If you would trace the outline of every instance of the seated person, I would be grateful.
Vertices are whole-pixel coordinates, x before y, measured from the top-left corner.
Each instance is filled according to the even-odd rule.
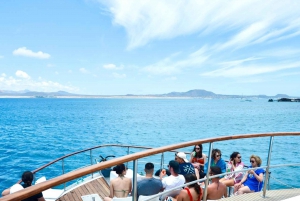
[[[180,192],[178,196],[177,195],[177,199],[174,198],[171,200],[176,201],[199,201],[201,200],[203,195],[203,191],[201,187],[200,187],[198,183],[194,183],[189,185],[182,190]],[[197,177],[193,174],[188,174],[184,175],[185,179],[185,183],[189,183],[197,180]]]
[[[241,160],[241,156],[239,152],[233,152],[230,157],[230,161],[227,164],[227,172],[231,172],[241,170],[244,168],[244,164]],[[224,183],[227,186],[234,186],[234,184],[239,183],[243,177],[243,172],[236,172],[238,173],[233,173],[225,175],[221,180],[220,178],[220,182]]]
[[[207,199],[210,200],[216,200],[220,199],[224,196],[225,197],[227,197],[227,187],[223,183],[219,181],[221,179],[218,177],[211,179],[212,183],[208,185],[207,190]],[[216,166],[212,166],[214,167],[210,167],[210,170],[209,175],[212,176],[216,175],[221,174],[221,170],[220,167]]]
[[[225,173],[226,169],[226,165],[225,161],[221,158],[221,154],[222,155],[220,150],[218,149],[213,149],[212,151],[211,162],[210,167],[218,166],[221,170],[222,173]],[[206,163],[205,166],[204,170],[205,174],[207,173],[208,163]]]
[[[160,179],[162,180],[163,188],[165,191],[168,190],[175,188],[184,184],[185,183],[185,179],[183,175],[179,174],[180,168],[179,169],[179,164],[177,161],[173,160],[172,159],[169,163],[168,167],[171,174],[170,176],[165,177],[166,175],[166,171],[163,169],[160,174]],[[177,191],[173,193],[170,194],[174,197],[178,195],[179,194],[179,190],[177,193]]]
[[[235,195],[240,195],[240,194],[256,192],[261,191],[263,184],[263,174],[266,172],[261,168],[254,170],[250,170],[247,172],[246,173],[243,178],[240,182],[234,185],[234,189]],[[259,156],[253,155],[251,155],[250,160],[251,166],[248,168],[253,168],[260,167],[262,161]]]
[[[157,179],[153,178],[154,166],[154,164],[152,163],[147,163],[145,164],[145,168],[144,170],[146,174],[145,178],[137,182],[137,193],[139,198],[139,195],[143,195],[147,196],[156,194],[160,192],[163,188],[161,179]]]
[[[201,144],[197,145],[195,145],[191,154],[190,161],[194,167],[198,169],[200,177],[200,178],[204,178],[205,177],[204,170],[204,166],[206,162],[206,155],[202,153],[203,148]]]
[[[158,177],[159,179],[160,175],[160,174],[163,169],[160,169],[155,172],[155,177]],[[168,169],[164,169],[166,172],[166,176],[170,176],[171,174],[169,170]]]
[[[22,183],[23,188],[26,188],[32,185],[32,180],[33,182],[34,177],[33,173],[29,171],[25,171],[22,175],[22,179],[23,185]],[[23,200],[21,201],[45,201],[45,200],[42,193],[41,192],[35,195],[30,197]],[[2,196],[6,196],[6,195],[10,194],[10,189],[7,189],[2,192]]]
[[[110,193],[109,197],[105,197],[104,200],[107,201],[111,201],[113,197],[121,198],[126,197],[127,197],[130,192],[131,194],[132,187],[132,183],[130,178],[125,177],[126,173],[126,168],[124,164],[119,164],[121,165],[117,165],[114,169],[118,175],[118,177],[111,180],[110,183]]]
[[[180,174],[184,175],[187,174],[195,174],[199,179],[199,172],[197,168],[193,168],[195,167],[187,160],[186,155],[184,152],[179,152],[175,154],[175,160],[179,163],[180,173]]]

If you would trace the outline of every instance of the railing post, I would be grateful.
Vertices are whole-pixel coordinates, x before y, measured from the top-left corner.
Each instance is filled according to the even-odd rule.
[[[93,165],[92,156],[92,150],[90,148],[90,159],[91,165]],[[92,179],[93,177],[93,172],[92,174]]]
[[[164,151],[161,155],[161,159],[160,170],[164,169],[163,168],[164,162]]]
[[[62,173],[64,174],[65,173],[64,168],[64,159],[62,159]],[[66,187],[66,183],[64,183],[64,191]]]
[[[127,155],[129,155],[129,151],[130,147],[128,145],[127,150]],[[128,163],[127,161],[126,166],[128,169]]]
[[[211,162],[212,152],[213,144],[211,141],[209,144],[209,153],[208,162],[208,166],[206,172],[207,170],[206,174],[205,187],[203,199],[203,201],[206,201],[207,197],[207,190],[209,179],[209,174]]]
[[[269,169],[271,157],[272,148],[274,136],[272,136],[270,137],[269,148],[267,162],[266,174],[265,179],[264,185],[263,188],[263,196],[265,199],[266,195],[267,182],[269,179]]]
[[[132,197],[132,201],[137,201],[137,168],[138,170],[137,165],[137,160],[134,160],[133,163],[133,188]]]

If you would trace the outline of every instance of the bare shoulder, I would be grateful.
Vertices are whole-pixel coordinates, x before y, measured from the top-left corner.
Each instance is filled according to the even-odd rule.
[[[177,200],[186,200],[184,199],[188,198],[188,194],[186,190],[181,190],[177,198]]]
[[[131,179],[126,177],[125,178],[126,181],[130,181],[131,183]]]

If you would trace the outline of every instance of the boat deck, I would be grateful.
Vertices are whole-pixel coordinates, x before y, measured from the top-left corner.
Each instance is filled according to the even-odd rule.
[[[268,190],[264,199],[262,196],[262,192],[245,194],[221,199],[223,201],[285,201],[283,200],[292,201],[296,201],[300,200],[299,196],[300,194],[300,189],[287,189],[283,190]]]
[[[85,195],[94,194],[98,194],[103,201],[105,196],[106,197],[109,196],[110,190],[108,185],[106,181],[105,182],[105,178],[101,177],[86,183],[68,192],[64,195],[55,201],[82,201],[81,196]]]

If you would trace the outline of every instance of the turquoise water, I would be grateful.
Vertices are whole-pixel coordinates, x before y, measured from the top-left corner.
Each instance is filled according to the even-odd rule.
[[[256,99],[251,102],[242,102],[238,99],[154,99],[0,99],[0,112],[1,116],[0,127],[0,190],[10,186],[18,180],[24,170],[33,170],[57,158],[72,152],[102,144],[124,144],[157,147],[187,141],[212,137],[249,133],[256,133],[290,131],[300,131],[300,103],[280,103],[276,102],[270,103],[265,99]],[[242,154],[244,163],[249,164],[249,157],[252,153],[262,157],[265,166],[269,142],[269,138],[252,139],[215,143],[214,147],[222,150],[223,159],[228,159],[231,152],[238,151]],[[299,154],[299,143],[300,137],[279,137],[274,139],[274,148],[272,154],[272,164],[295,163],[300,163]],[[300,176],[300,167],[282,168],[273,169],[271,174],[278,179],[295,187],[300,187],[300,182],[293,178]],[[282,188],[286,186],[271,179],[271,188]],[[49,172],[60,172],[61,164],[43,173],[49,175]],[[66,165],[72,170],[72,160]],[[208,152],[208,145],[204,145],[204,151]],[[127,154],[120,151],[120,155]],[[171,155],[166,161],[172,159]]]

